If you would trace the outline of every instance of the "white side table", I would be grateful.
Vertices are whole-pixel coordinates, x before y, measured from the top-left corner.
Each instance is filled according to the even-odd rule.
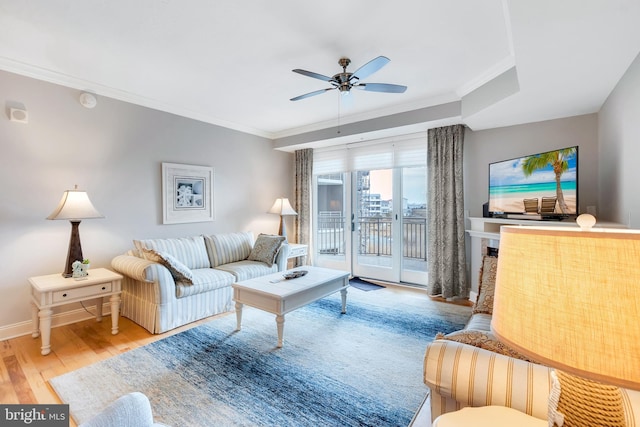
[[[308,245],[305,244],[289,243],[289,251],[287,259],[290,260],[300,257],[306,257],[308,254]]]
[[[118,326],[122,275],[103,268],[89,269],[89,275],[79,281],[73,278],[64,278],[60,273],[28,278],[31,284],[33,332],[32,336],[36,338],[41,335],[42,339],[41,354],[46,355],[50,353],[50,339],[52,308],[66,304],[88,300],[95,300],[96,310],[96,320],[101,322],[103,297],[110,296],[110,300],[112,323],[112,334],[118,334]]]
[[[466,407],[454,412],[443,414],[434,420],[432,427],[511,427],[515,426],[520,427],[544,427],[548,426],[548,421],[539,419],[512,408],[500,406],[485,406],[483,407]]]

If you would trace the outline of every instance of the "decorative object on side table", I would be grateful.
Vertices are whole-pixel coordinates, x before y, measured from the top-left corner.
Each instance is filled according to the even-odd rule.
[[[86,192],[78,190],[77,184],[74,189],[65,191],[57,207],[47,218],[50,220],[69,220],[72,226],[68,252],[63,277],[72,277],[73,271],[72,264],[76,261],[83,260],[82,248],[79,233],[79,225],[82,219],[105,218],[95,208],[91,202]]]
[[[577,218],[580,229],[572,227],[502,227],[491,329],[499,339],[533,360],[557,369],[550,401],[550,420],[558,424],[586,426],[625,425],[624,399],[618,386],[640,391],[640,296],[638,292],[640,248],[640,230],[592,229],[596,219],[587,213]]]
[[[81,280],[87,277],[88,273],[84,267],[85,263],[84,265],[81,261],[76,261],[72,263],[72,271],[73,269],[72,277],[77,280]]]
[[[282,236],[287,237],[286,232],[286,225],[284,220],[284,216],[294,216],[298,214],[292,207],[288,199],[283,197],[277,199],[272,207],[268,212],[280,215],[280,222],[278,234]]]

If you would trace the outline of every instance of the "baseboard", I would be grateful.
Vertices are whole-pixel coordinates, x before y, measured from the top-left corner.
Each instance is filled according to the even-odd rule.
[[[82,308],[72,310],[54,314],[52,317],[52,328],[90,319],[95,318],[95,313],[89,313],[83,308]],[[8,325],[0,326],[0,341],[6,340],[26,335],[31,335],[33,331],[33,325],[31,320]],[[102,310],[103,316],[110,316],[110,307],[109,303],[103,304]],[[89,307],[91,311],[95,310],[95,306]]]

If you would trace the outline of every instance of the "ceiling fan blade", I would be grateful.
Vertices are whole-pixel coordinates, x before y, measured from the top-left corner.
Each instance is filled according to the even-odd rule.
[[[303,75],[321,80],[326,81],[328,82],[332,80],[332,77],[330,77],[316,73],[300,69],[294,69],[292,71]]]
[[[390,62],[390,59],[384,56],[380,56],[365,64],[356,70],[352,75],[350,79],[351,80],[355,78],[361,80],[367,77],[377,71],[389,62]]]
[[[362,90],[375,92],[394,93],[403,93],[407,90],[407,86],[391,84],[377,83],[360,83],[352,87]]]
[[[290,101],[295,101],[303,99],[324,93],[327,91],[335,89],[335,87],[331,87],[333,88],[328,88],[319,90],[305,94],[295,97],[290,99]]]

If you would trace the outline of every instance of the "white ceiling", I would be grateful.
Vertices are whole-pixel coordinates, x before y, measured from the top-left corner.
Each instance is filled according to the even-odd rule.
[[[455,101],[516,65],[518,92],[501,100],[493,100],[473,114],[458,118],[473,129],[483,129],[596,112],[640,50],[640,0],[401,0],[382,2],[347,0],[312,3],[295,0],[0,0],[0,69],[274,139],[348,123]],[[330,86],[324,82],[291,72],[297,67],[329,76],[342,71],[337,62],[343,55],[351,58],[350,72],[381,54],[391,59],[391,63],[363,81],[408,85],[404,95],[356,91],[344,98],[336,90],[293,103],[289,98]]]

